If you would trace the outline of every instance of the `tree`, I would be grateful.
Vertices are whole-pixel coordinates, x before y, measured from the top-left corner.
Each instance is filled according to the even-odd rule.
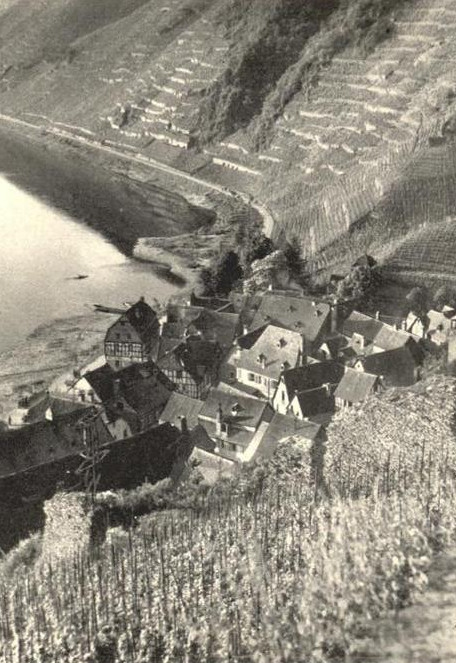
[[[228,295],[235,283],[241,279],[243,275],[243,271],[237,253],[231,250],[222,253],[213,263],[210,267],[201,271],[200,276],[200,280],[203,290],[204,296]]]
[[[438,289],[434,294],[433,303],[434,308],[438,310],[442,310],[445,305],[449,306],[454,307],[456,303],[456,293],[452,289],[445,285],[441,285]]]
[[[258,222],[252,222],[238,226],[235,238],[235,241],[240,253],[242,266],[245,268],[251,265],[253,261],[261,259],[273,252],[274,246],[270,238],[266,237],[262,231],[262,225]]]
[[[406,299],[410,307],[410,310],[417,315],[423,315],[427,312],[428,306],[428,294],[425,288],[416,286],[407,294]]]

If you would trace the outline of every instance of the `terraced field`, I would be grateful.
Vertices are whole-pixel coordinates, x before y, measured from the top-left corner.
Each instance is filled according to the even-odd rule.
[[[316,266],[327,268],[366,248],[382,259],[395,250],[405,234],[418,225],[437,223],[456,213],[455,187],[456,155],[452,142],[453,118],[456,114],[456,0],[402,0],[390,12],[385,33],[366,49],[347,39],[325,56],[324,46],[334,33],[336,12],[305,44],[296,56],[298,64],[320,50],[323,54],[309,85],[296,85],[277,117],[265,140],[258,142],[257,127],[270,101],[269,96],[249,125],[197,150],[202,102],[213,87],[230,77],[236,32],[220,19],[221,11],[237,4],[228,0],[139,0],[126,8],[122,0],[116,0],[117,13],[94,29],[80,27],[57,59],[39,59],[38,41],[45,31],[47,8],[57,5],[56,0],[47,0],[34,5],[36,28],[26,49],[12,32],[27,19],[16,13],[31,0],[19,0],[8,12],[7,28],[0,20],[0,106],[3,111],[46,126],[50,124],[122,145],[125,150],[141,153],[232,189],[248,192],[267,206],[276,220],[276,229],[299,237],[308,256],[317,254]],[[80,0],[64,0],[68,16]]]

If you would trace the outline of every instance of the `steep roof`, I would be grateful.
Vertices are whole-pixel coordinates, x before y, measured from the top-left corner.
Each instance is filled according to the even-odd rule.
[[[266,293],[261,300],[259,307],[251,325],[252,329],[268,323],[284,327],[297,332],[311,342],[317,340],[331,315],[331,306],[327,303],[300,296],[283,295],[274,293]]]
[[[266,411],[271,408],[266,402],[238,394],[234,394],[214,388],[210,392],[200,412],[199,416],[200,422],[207,420],[215,422],[219,408],[221,407],[223,414],[223,418],[225,422],[232,423],[241,428],[246,427],[256,429],[263,418]]]
[[[141,299],[127,310],[108,330],[106,337],[106,341],[110,341],[115,340],[114,332],[117,327],[122,325],[129,324],[134,330],[142,342],[146,344],[150,341],[157,329],[158,325],[157,317],[155,311],[142,299]]]
[[[169,381],[154,362],[133,364],[119,371],[114,371],[108,364],[82,376],[84,377],[105,406],[115,400],[124,399],[133,410],[138,413],[145,412],[165,405],[171,393],[172,387]]]
[[[296,393],[290,404],[292,404],[296,400],[299,405],[301,412],[304,417],[309,417],[320,414],[334,411],[335,403],[333,394],[326,389],[325,386]]]
[[[378,382],[378,376],[365,372],[356,371],[355,369],[347,368],[345,373],[335,392],[335,397],[351,403],[358,403],[364,401],[367,397],[373,393]]]
[[[404,347],[372,354],[359,359],[362,363],[365,371],[379,376],[383,376],[398,385],[405,384],[409,384],[414,381],[413,374],[417,364],[410,347]]]
[[[332,360],[313,363],[291,369],[283,372],[282,378],[290,401],[296,392],[299,392],[320,387],[325,384],[329,384],[333,385],[339,383],[344,374],[344,366]]]
[[[249,349],[241,350],[240,357],[232,360],[234,365],[240,368],[278,380],[283,370],[283,365],[287,363],[291,367],[295,367],[302,354],[302,339],[299,333],[269,324],[263,331],[259,337]],[[264,363],[260,360],[264,357]]]
[[[309,421],[300,420],[294,417],[289,416],[276,413],[273,417],[261,442],[256,453],[255,457],[269,458],[273,455],[280,441],[298,435],[312,441],[325,434],[322,425]]]
[[[186,370],[196,382],[202,381],[206,372],[215,369],[218,365],[221,357],[219,344],[214,341],[209,341],[196,337],[190,337],[185,340],[177,343],[174,339],[161,339],[158,351],[157,364],[164,370]],[[201,374],[201,368],[205,370]]]
[[[230,347],[233,343],[239,328],[240,315],[236,313],[221,312],[203,309],[199,314],[189,325],[190,331],[194,330],[200,332],[205,339],[217,341],[223,347]]]
[[[396,329],[388,324],[357,311],[353,311],[343,325],[343,334],[351,338],[354,333],[362,335],[367,341],[385,350],[390,350],[402,347],[412,340],[414,340],[410,334],[405,331]]]
[[[168,422],[178,427],[182,426],[181,425],[182,416],[186,418],[188,427],[190,430],[194,428],[198,425],[198,416],[204,405],[203,401],[191,398],[173,391],[164,410],[160,416],[160,421],[164,422]]]
[[[0,477],[6,477],[36,467],[60,460],[79,453],[83,450],[82,438],[77,429],[77,424],[86,417],[97,412],[93,407],[88,410],[81,410],[75,411],[50,421],[44,421],[26,426],[17,430],[6,431],[0,434]],[[101,442],[107,442],[111,439],[105,427],[101,424],[98,429],[102,437]]]

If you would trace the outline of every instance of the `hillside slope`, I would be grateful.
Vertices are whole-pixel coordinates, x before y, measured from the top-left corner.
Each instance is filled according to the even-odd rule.
[[[89,3],[85,0],[19,0],[0,16],[0,111],[43,124],[63,123],[69,130],[93,132],[96,137],[128,144],[136,151],[251,195],[268,206],[276,219],[276,231],[298,236],[307,255],[314,255],[316,268],[328,268],[367,248],[382,259],[395,249],[406,233],[426,223],[441,222],[455,213],[454,184],[456,164],[453,136],[456,94],[456,0],[311,0],[303,4],[287,0],[144,0]]]

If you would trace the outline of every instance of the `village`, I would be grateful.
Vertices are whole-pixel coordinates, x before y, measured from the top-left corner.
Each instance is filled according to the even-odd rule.
[[[456,344],[456,310],[446,303],[419,315],[416,305],[398,325],[383,321],[380,311],[374,317],[360,312],[332,294],[316,299],[297,290],[281,290],[270,287],[251,296],[234,291],[226,298],[190,296],[166,304],[161,311],[155,311],[143,296],[112,323],[104,339],[104,354],[93,361],[55,379],[46,390],[22,395],[16,409],[8,415],[8,427],[0,437],[0,490],[7,499],[42,499],[61,485],[80,489],[84,476],[92,487],[127,487],[181,473],[186,466],[197,466],[209,484],[233,472],[239,464],[271,457],[281,441],[297,437],[312,447],[325,443],[327,425],[348,408],[357,407],[373,395],[390,388],[410,386],[422,378],[427,356],[444,351],[447,365],[451,364]],[[88,478],[95,464],[100,476]]]

